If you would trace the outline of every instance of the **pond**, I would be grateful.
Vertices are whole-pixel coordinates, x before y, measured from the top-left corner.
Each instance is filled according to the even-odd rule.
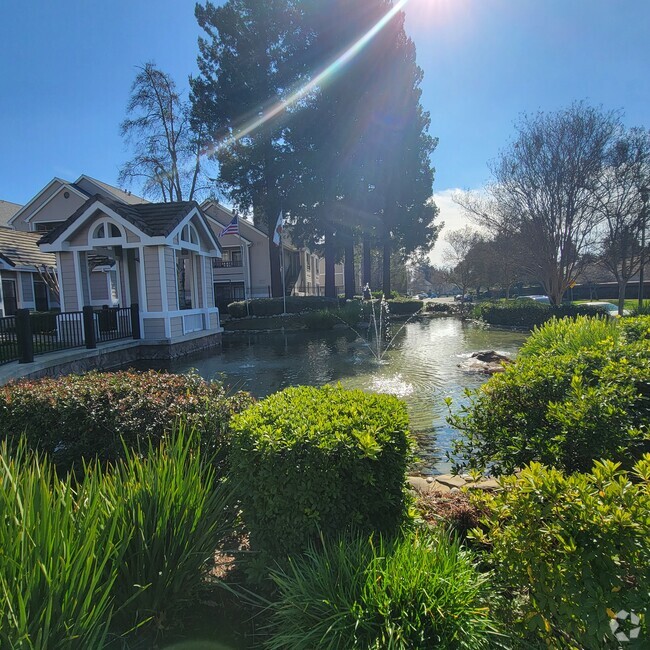
[[[466,372],[459,365],[472,351],[491,349],[514,357],[527,335],[523,333],[496,329],[451,317],[436,317],[407,322],[398,333],[401,323],[393,323],[394,338],[381,361],[377,361],[365,340],[349,329],[337,329],[326,332],[293,331],[256,334],[246,333],[224,334],[222,346],[213,351],[156,366],[174,372],[185,372],[194,367],[205,379],[221,379],[233,389],[246,390],[261,398],[289,386],[300,385],[320,386],[329,383],[340,382],[344,387],[395,394],[407,403],[412,430],[418,438],[420,463],[416,469],[424,474],[446,472],[449,467],[445,459],[455,432],[446,422],[447,410],[444,399],[451,396],[456,409],[462,402],[464,389],[477,387],[487,379],[485,375]]]

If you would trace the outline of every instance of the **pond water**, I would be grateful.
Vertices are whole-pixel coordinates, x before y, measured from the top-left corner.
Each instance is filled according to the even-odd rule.
[[[394,340],[379,362],[365,340],[349,329],[337,329],[326,332],[289,331],[258,334],[244,333],[224,334],[222,346],[212,351],[156,367],[175,372],[185,372],[194,367],[205,379],[221,379],[233,389],[246,390],[261,398],[289,386],[300,385],[321,385],[340,382],[344,387],[395,394],[407,403],[412,428],[419,441],[418,455],[422,460],[417,469],[424,474],[445,472],[449,468],[444,456],[456,431],[446,423],[447,409],[444,399],[451,396],[456,410],[464,400],[463,389],[477,387],[487,379],[485,375],[466,372],[459,365],[472,351],[491,349],[514,357],[526,337],[525,333],[501,330],[451,317],[436,317],[407,322],[399,332],[400,323],[393,323]]]

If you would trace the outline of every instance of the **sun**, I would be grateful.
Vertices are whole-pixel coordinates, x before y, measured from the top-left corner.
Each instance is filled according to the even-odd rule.
[[[407,0],[404,7],[405,12],[410,19],[420,25],[430,26],[435,25],[443,25],[455,19],[466,4],[468,0]]]

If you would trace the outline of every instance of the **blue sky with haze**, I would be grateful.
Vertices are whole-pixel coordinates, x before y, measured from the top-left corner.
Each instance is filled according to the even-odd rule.
[[[623,109],[626,124],[650,127],[650,0],[411,0],[407,6],[407,30],[416,43],[419,64],[425,71],[422,102],[432,117],[431,133],[441,139],[432,160],[437,170],[435,188],[443,219],[451,226],[459,219],[448,197],[454,188],[479,188],[490,178],[487,164],[512,137],[514,120],[523,112],[558,109],[580,98],[609,109]],[[180,88],[187,88],[187,76],[196,72],[198,26],[194,18],[194,2],[185,0],[107,0],[101,3],[88,0],[33,1],[5,0],[0,15],[0,88],[0,125],[2,148],[0,159],[0,199],[24,203],[56,175],[74,181],[82,172],[114,184],[119,167],[128,156],[118,132],[137,65],[152,60],[175,78]]]

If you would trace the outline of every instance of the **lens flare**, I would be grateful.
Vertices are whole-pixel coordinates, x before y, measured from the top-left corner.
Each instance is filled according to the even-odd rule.
[[[205,153],[212,154],[219,150],[230,146],[258,129],[270,120],[288,108],[296,104],[302,99],[317,88],[321,87],[361,51],[407,4],[411,0],[398,0],[386,14],[355,42],[311,80],[293,92],[285,99],[277,102],[261,112],[258,116],[244,125],[234,134],[217,143],[210,145]]]

